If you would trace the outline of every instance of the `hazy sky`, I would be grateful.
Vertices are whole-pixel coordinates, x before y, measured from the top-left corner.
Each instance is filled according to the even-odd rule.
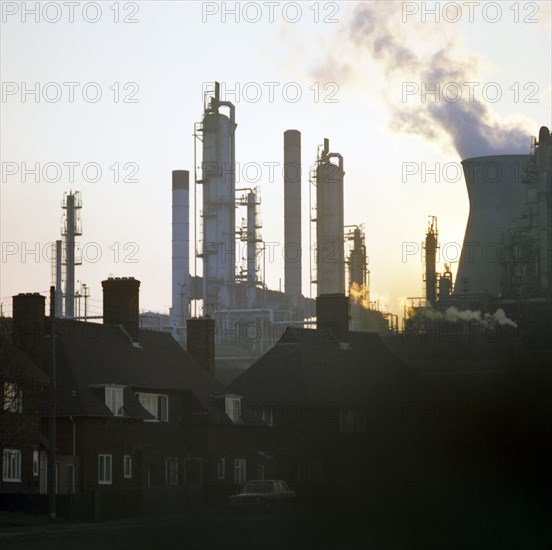
[[[46,292],[52,282],[48,243],[60,238],[63,193],[71,189],[82,191],[82,236],[78,239],[85,256],[75,278],[91,287],[90,314],[101,313],[101,280],[110,274],[141,279],[141,308],[168,312],[171,293],[171,170],[193,168],[193,126],[201,119],[203,86],[219,79],[228,99],[236,104],[238,187],[262,186],[262,236],[270,243],[283,243],[283,184],[281,174],[284,130],[292,128],[302,131],[304,294],[309,295],[308,167],[315,163],[317,146],[329,137],[331,149],[345,156],[345,223],[365,224],[367,249],[370,260],[372,298],[398,314],[402,297],[422,295],[422,254],[403,259],[403,243],[422,241],[429,215],[438,215],[441,244],[462,243],[469,203],[458,163],[463,158],[494,153],[526,153],[540,126],[551,126],[551,11],[549,2],[437,3],[440,22],[435,23],[434,2],[135,2],[107,2],[68,6],[61,2],[2,2],[1,51],[2,100],[1,105],[1,230],[2,252],[0,294],[5,314],[11,312],[11,296],[19,292]],[[275,244],[276,255],[266,274],[269,286],[277,289],[283,275],[282,246]],[[421,96],[420,89],[433,90],[439,81],[441,94]],[[24,169],[33,170],[38,162],[40,173],[23,175]],[[268,163],[277,163],[272,181]],[[422,171],[438,168],[439,177]],[[237,3],[240,21],[232,11]]]

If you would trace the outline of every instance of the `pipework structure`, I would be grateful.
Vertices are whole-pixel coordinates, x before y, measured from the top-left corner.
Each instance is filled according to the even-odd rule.
[[[345,237],[347,241],[353,243],[348,257],[347,264],[349,275],[349,289],[356,284],[365,294],[365,298],[368,304],[370,300],[369,287],[369,274],[365,240],[365,234],[363,226],[356,225],[351,226]]]
[[[534,138],[529,159],[521,175],[526,194],[522,215],[513,220],[512,226],[505,231],[502,238],[503,245],[500,256],[502,265],[501,292],[504,297],[532,298],[550,296],[552,284],[552,136],[547,127],[540,127],[538,140]]]
[[[65,270],[64,315],[72,318],[75,314],[74,309],[75,287],[75,266],[81,264],[81,260],[76,256],[75,249],[76,245],[75,241],[75,237],[82,235],[80,215],[80,211],[82,204],[81,196],[79,191],[65,193],[62,204],[62,208],[66,211],[64,218],[62,230],[62,235],[64,238],[64,248],[65,256],[64,260]]]
[[[256,302],[257,286],[264,286],[264,282],[260,279],[258,274],[259,268],[258,258],[262,249],[262,237],[260,232],[262,225],[260,215],[261,195],[259,186],[254,189],[247,188],[241,189],[237,189],[236,192],[243,192],[236,200],[236,207],[242,206],[246,208],[246,217],[242,219],[242,224],[237,233],[241,243],[245,243],[245,257],[242,257],[242,267],[237,277],[238,281],[246,284],[246,296],[247,307],[253,307]]]
[[[198,248],[196,254],[202,260],[203,298],[203,313],[213,313],[216,309],[234,307],[234,294],[236,265],[235,190],[236,169],[235,164],[235,106],[230,102],[220,100],[220,85],[216,81],[213,91],[205,92],[203,120],[195,125],[195,136],[202,144],[202,157],[201,168],[195,179],[196,188],[199,184],[202,189],[202,209],[199,215],[201,225],[199,238],[195,241]],[[227,108],[228,115],[220,111]],[[197,223],[197,202],[196,204],[196,225]]]

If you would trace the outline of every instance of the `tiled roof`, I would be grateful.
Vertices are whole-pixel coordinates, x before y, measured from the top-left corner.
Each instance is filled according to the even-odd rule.
[[[306,329],[288,328],[276,346],[256,362],[229,386],[234,392],[249,395],[251,399],[284,403],[317,404],[331,403],[353,407],[369,405],[387,400],[397,403],[423,388],[423,384],[413,372],[387,349],[376,333],[349,332],[347,343],[339,342],[331,332]]]
[[[57,320],[58,343],[57,380],[59,402],[58,413],[96,415],[112,415],[104,403],[98,387],[111,384],[125,386],[125,411],[127,415],[139,418],[152,418],[140,405],[134,395],[134,391],[191,393],[200,404],[212,403],[210,395],[228,393],[227,389],[215,379],[167,333],[141,330],[139,346],[134,345],[119,327],[86,322]]]

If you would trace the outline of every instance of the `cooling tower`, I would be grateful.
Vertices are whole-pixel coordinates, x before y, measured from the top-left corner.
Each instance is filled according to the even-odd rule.
[[[522,179],[524,165],[529,161],[529,155],[502,155],[471,158],[462,161],[470,205],[470,210],[456,278],[455,294],[483,294],[487,292],[495,296],[499,295],[501,268],[499,254],[502,232],[513,225],[513,220],[521,216],[524,208],[526,192]]]

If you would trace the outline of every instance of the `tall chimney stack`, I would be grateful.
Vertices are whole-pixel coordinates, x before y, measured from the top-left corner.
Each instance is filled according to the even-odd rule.
[[[324,294],[316,298],[317,329],[330,329],[340,341],[348,341],[349,309],[349,301],[347,296],[343,293],[337,293],[333,294]]]
[[[129,334],[133,341],[137,342],[139,338],[139,290],[140,282],[132,277],[125,277],[121,278],[117,277],[102,281],[103,295],[103,322],[107,325],[122,325]]]
[[[194,357],[199,363],[203,367],[213,376],[215,375],[215,323],[214,319],[208,318],[192,318],[187,320],[187,352]]]
[[[28,356],[33,363],[39,367],[43,367],[44,353],[45,323],[45,297],[37,293],[29,293],[23,294],[21,293],[13,297],[13,339],[15,346]]]
[[[172,304],[171,313],[172,321],[178,326],[184,326],[186,320],[189,316],[190,290],[189,257],[189,172],[184,170],[173,170],[172,175]]]
[[[301,133],[297,130],[286,130],[284,134],[284,228],[285,294],[296,297],[302,295],[302,257],[301,234]]]

